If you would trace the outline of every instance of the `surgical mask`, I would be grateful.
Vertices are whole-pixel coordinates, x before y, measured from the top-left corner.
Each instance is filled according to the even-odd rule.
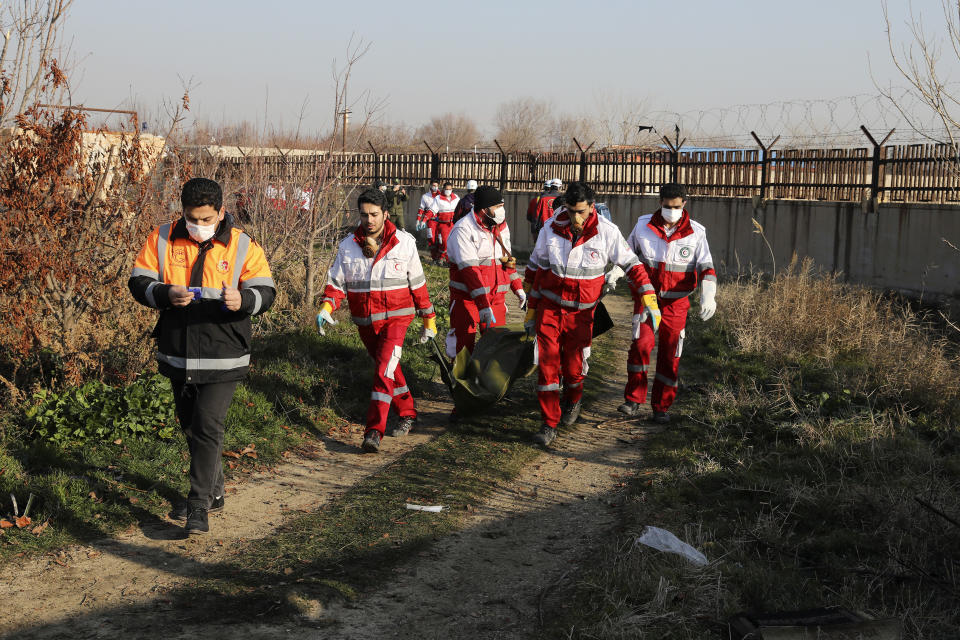
[[[185,220],[187,230],[191,238],[199,243],[205,242],[214,236],[219,222],[209,226],[199,225]]]
[[[440,188],[432,186],[431,185],[430,190],[432,193],[436,193],[439,189]]]
[[[442,193],[446,196],[450,196],[452,192],[453,191],[449,189],[445,189]]]
[[[661,214],[665,221],[670,224],[675,224],[681,219],[683,212],[683,208],[674,209],[662,207],[661,210]]]
[[[497,224],[501,224],[505,219],[505,207],[501,207],[495,210],[491,210],[488,216],[491,219]]]

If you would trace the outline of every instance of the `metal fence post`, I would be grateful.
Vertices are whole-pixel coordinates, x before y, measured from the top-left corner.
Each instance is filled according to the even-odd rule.
[[[423,144],[427,147],[431,154],[430,181],[440,181],[440,157],[438,153],[433,150],[428,143],[424,139]]]
[[[678,183],[679,181],[679,151],[685,142],[685,138],[677,143],[676,146],[664,135],[662,138],[669,148],[671,153],[671,182]]]
[[[373,175],[374,181],[381,180],[381,174],[380,157],[377,151],[374,147],[370,141],[368,141],[368,145],[373,153],[374,155],[374,166]]]
[[[861,125],[861,129],[867,137],[873,146],[872,166],[870,192],[870,196],[868,208],[870,213],[875,213],[877,205],[880,200],[880,195],[882,188],[880,184],[880,170],[882,162],[881,154],[883,145],[888,141],[895,131],[895,129],[891,129],[887,135],[878,143],[865,126]]]
[[[498,141],[495,138],[494,141],[501,154],[499,189],[502,192],[506,190],[508,175],[508,158],[502,147]]]
[[[762,202],[766,197],[766,192],[768,184],[768,174],[769,152],[773,146],[778,142],[780,138],[779,134],[769,145],[765,145],[754,131],[750,131],[751,135],[760,147],[761,151],[761,169],[760,190],[759,197]]]

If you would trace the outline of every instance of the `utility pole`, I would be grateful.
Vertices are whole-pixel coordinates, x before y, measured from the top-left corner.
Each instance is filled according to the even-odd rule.
[[[345,108],[341,113],[343,118],[342,129],[342,152],[345,153],[346,149],[347,134],[349,123],[349,116],[352,112],[350,110]]]

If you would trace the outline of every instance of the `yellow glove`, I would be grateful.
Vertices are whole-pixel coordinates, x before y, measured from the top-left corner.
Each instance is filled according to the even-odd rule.
[[[423,317],[423,326],[419,338],[419,343],[424,344],[428,342],[437,335],[436,318],[435,316]]]
[[[643,295],[641,299],[645,309],[649,314],[654,332],[658,330],[661,318],[661,313],[658,306],[656,294],[652,293],[648,293]]]
[[[332,318],[331,314],[333,307],[330,303],[325,301],[322,304],[319,312],[316,317],[316,322],[317,330],[320,335],[325,335],[325,331],[324,327],[328,325],[334,325],[338,322]]]
[[[527,336],[533,335],[535,332],[536,308],[528,307],[525,316],[524,321],[524,325],[525,331]]]

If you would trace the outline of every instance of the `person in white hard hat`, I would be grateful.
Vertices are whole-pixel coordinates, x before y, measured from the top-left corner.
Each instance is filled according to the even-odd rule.
[[[476,180],[468,180],[466,184],[467,192],[459,201],[454,213],[454,224],[466,215],[472,210],[474,205],[475,193],[478,187],[478,184]]]
[[[531,232],[534,236],[534,240],[536,237],[534,230],[536,226],[536,218],[539,202],[545,193],[549,191],[550,187],[551,179],[545,179],[543,185],[541,194],[539,194],[533,197],[528,204],[527,211],[527,219],[530,224]]]

